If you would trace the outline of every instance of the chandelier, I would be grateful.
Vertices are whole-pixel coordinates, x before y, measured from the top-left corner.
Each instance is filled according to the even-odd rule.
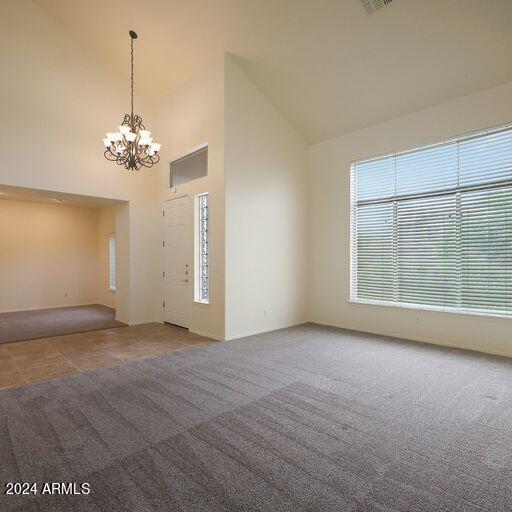
[[[138,37],[134,31],[130,31],[129,34],[131,38],[131,110],[130,114],[125,114],[124,118],[117,132],[109,132],[103,140],[106,149],[104,155],[107,160],[114,161],[128,170],[137,171],[143,167],[151,167],[157,163],[160,158],[158,154],[162,144],[154,142],[151,136],[151,132],[147,131],[142,122],[142,118],[134,113],[134,40]]]

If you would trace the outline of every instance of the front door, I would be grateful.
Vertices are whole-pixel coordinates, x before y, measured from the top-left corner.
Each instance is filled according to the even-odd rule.
[[[189,327],[189,311],[191,299],[191,259],[188,254],[191,252],[188,216],[189,208],[187,195],[179,198],[168,200],[164,204],[164,321],[183,327]]]

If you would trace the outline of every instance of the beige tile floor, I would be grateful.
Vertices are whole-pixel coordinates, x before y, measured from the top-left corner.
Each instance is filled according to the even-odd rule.
[[[25,341],[16,342],[0,345],[0,389],[14,387],[98,368],[104,368],[147,357],[154,357],[190,347],[212,343],[212,340],[189,333],[187,330],[166,324],[156,324],[156,323],[110,329]]]

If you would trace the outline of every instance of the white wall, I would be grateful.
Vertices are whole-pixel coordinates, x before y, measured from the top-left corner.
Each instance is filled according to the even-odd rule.
[[[160,188],[162,201],[185,194],[190,196],[189,221],[193,219],[193,198],[196,193],[209,192],[210,282],[210,305],[192,303],[190,326],[191,331],[222,339],[229,339],[301,323],[306,320],[307,214],[306,182],[307,144],[249,80],[232,59],[227,56],[212,62],[209,67],[174,94],[160,109],[158,130],[163,143],[162,157],[165,164],[160,165]],[[170,189],[168,162],[181,156],[208,142],[208,176]]]
[[[231,338],[310,320],[340,326],[512,355],[512,347],[507,344],[510,320],[349,304],[349,185],[348,167],[351,160],[430,143],[454,135],[512,121],[512,83],[312,146],[309,150],[309,173],[306,169],[308,148],[300,136],[253,85],[230,57],[220,57],[157,109],[136,95],[136,111],[163,144],[160,167],[132,174],[104,159],[101,137],[118,124],[129,106],[128,83],[112,73],[32,1],[22,0],[1,4],[0,93],[4,131],[0,140],[1,155],[0,184],[110,198],[127,202],[116,210],[116,230],[119,253],[116,303],[119,319],[137,324],[161,319],[161,202],[181,194],[210,193],[211,304],[192,304],[191,330],[218,338]],[[209,176],[170,190],[168,162],[205,143],[209,144]]]
[[[310,287],[309,316],[312,321],[359,330],[462,347],[512,356],[512,320],[438,312],[423,311],[349,303],[349,166],[351,161],[375,155],[417,147],[466,133],[512,121],[512,83],[504,85],[450,102],[312,146],[309,153],[309,176],[311,196]]]
[[[191,303],[190,331],[220,339],[224,338],[224,205],[224,60],[220,58],[174,94],[159,110],[158,134],[162,144],[162,163],[159,170],[159,205],[161,209],[163,201],[185,194],[189,195],[189,221],[192,233],[194,194],[209,192],[209,212],[210,268],[210,304]],[[208,176],[179,186],[174,189],[170,188],[169,162],[186,154],[198,146],[208,143]],[[192,247],[190,247],[190,261],[193,262]],[[160,223],[162,218],[160,211]]]
[[[98,299],[99,247],[98,241],[99,213],[98,209],[32,202],[0,199],[0,312],[57,307],[96,303]]]
[[[306,188],[307,144],[287,121],[257,89],[231,57],[226,56],[225,180],[226,200],[226,337],[229,339],[297,324],[306,321],[307,255],[308,216]]]
[[[101,139],[106,131],[112,131],[121,121],[129,106],[129,82],[114,75],[76,42],[74,38],[30,0],[15,1],[1,4],[0,25],[2,36],[0,55],[2,70],[0,77],[0,97],[4,130],[0,142],[2,165],[0,169],[0,184],[81,194],[130,201],[122,207],[121,245],[125,244],[127,250],[120,262],[120,276],[124,279],[117,293],[118,313],[123,320],[135,323],[153,321],[157,318],[158,294],[154,293],[158,285],[159,206],[155,198],[157,194],[155,169],[131,173],[104,159]],[[150,129],[156,132],[154,109],[136,94],[136,109]],[[129,40],[127,36],[125,59],[129,63]]]

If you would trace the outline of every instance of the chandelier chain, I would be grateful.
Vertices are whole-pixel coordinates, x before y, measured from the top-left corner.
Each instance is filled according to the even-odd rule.
[[[134,109],[134,48],[133,37],[131,40],[131,115],[133,119]]]

